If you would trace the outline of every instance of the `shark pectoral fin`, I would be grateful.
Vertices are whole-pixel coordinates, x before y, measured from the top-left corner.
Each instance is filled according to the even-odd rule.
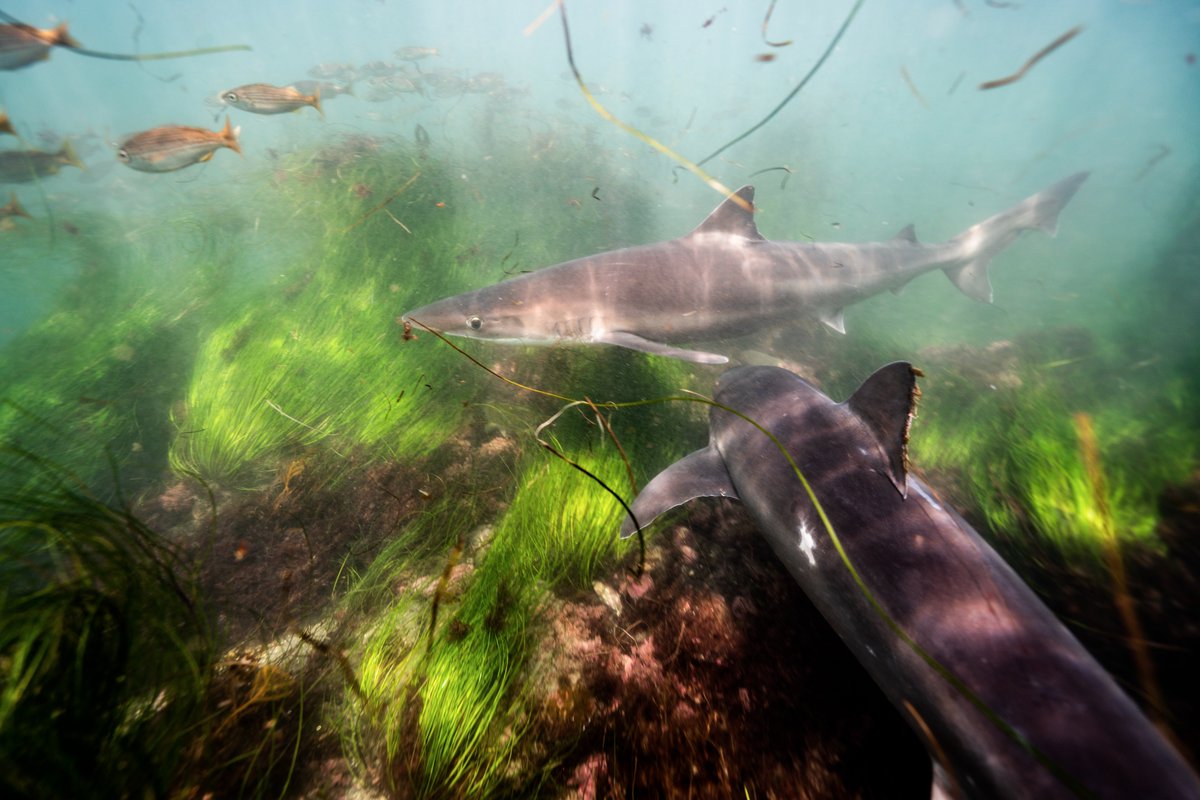
[[[819,313],[819,319],[831,329],[840,334],[845,334],[844,315],[844,309],[840,308]]]
[[[631,510],[639,525],[645,527],[663,513],[698,497],[725,497],[738,498],[721,456],[714,446],[710,446],[683,458],[660,473],[645,486],[631,505]],[[621,530],[621,538],[627,538],[637,531],[633,518],[627,516]]]
[[[919,372],[906,362],[895,362],[879,369],[868,378],[845,403],[859,421],[873,433],[887,460],[887,476],[903,497],[907,492],[907,448],[909,429],[915,410],[918,393],[916,378]]]
[[[728,357],[717,354],[679,348],[653,341],[627,331],[611,331],[601,336],[596,337],[594,341],[616,345],[647,353],[676,358],[691,362],[705,364],[723,364],[728,362]]]

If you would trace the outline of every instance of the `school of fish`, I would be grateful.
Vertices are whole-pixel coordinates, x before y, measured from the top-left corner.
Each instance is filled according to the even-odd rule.
[[[376,60],[357,67],[349,64],[320,64],[309,70],[309,78],[282,85],[260,82],[245,83],[219,92],[203,101],[225,113],[229,108],[258,115],[276,115],[296,112],[312,106],[324,120],[323,102],[344,95],[355,96],[354,81],[361,79],[367,83],[369,102],[382,102],[407,94],[438,97],[467,93],[499,93],[508,90],[501,76],[490,73],[472,77],[448,70],[413,71],[414,63],[440,54],[436,48],[409,45],[394,51],[401,65]],[[122,137],[114,146],[117,161],[135,171],[149,173],[173,172],[211,161],[217,151],[225,147],[241,155],[240,131],[227,114],[224,126],[217,131],[201,126],[171,122]],[[87,170],[71,139],[40,130],[36,137],[56,149],[31,148],[7,110],[0,109],[0,136],[13,136],[18,145],[0,151],[0,184],[29,184],[54,177],[65,165]],[[6,21],[0,25],[0,72],[22,70],[49,59],[54,48],[71,49],[83,55],[100,55],[87,50],[69,33],[66,21],[47,29],[12,21],[7,15],[0,14]],[[0,231],[12,229],[14,218],[30,216],[14,193],[11,202],[0,210]]]

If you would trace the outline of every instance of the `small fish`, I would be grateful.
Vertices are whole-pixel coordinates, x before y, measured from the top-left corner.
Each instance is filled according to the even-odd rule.
[[[23,208],[15,193],[12,193],[10,202],[6,205],[0,207],[0,220],[5,220],[15,217],[23,217],[32,220],[32,216]]]
[[[431,47],[407,46],[398,49],[394,51],[394,55],[402,60],[413,61],[421,60],[428,57],[439,55],[439,49]]]
[[[164,125],[131,136],[120,144],[117,156],[121,162],[136,170],[146,172],[168,172],[210,160],[217,149],[225,146],[241,155],[242,151],[237,139],[239,129],[233,129],[228,116],[224,127],[219,133],[201,128],[176,125]]]
[[[56,152],[37,150],[8,150],[0,151],[0,183],[24,183],[32,181],[36,178],[57,174],[63,165],[70,165],[82,169],[86,169],[69,141],[65,141],[60,149]]]
[[[397,74],[404,67],[398,67],[394,64],[380,60],[376,60],[360,66],[357,72],[360,77],[388,77]]]
[[[355,68],[351,64],[343,63],[322,63],[313,67],[308,70],[308,75],[313,78],[320,79],[338,79],[348,81],[352,81],[356,76]]]
[[[289,84],[290,87],[305,95],[315,95],[327,100],[343,95],[355,96],[352,83],[343,83],[315,80],[303,80]]]
[[[304,106],[313,106],[325,118],[320,102],[320,91],[306,96],[292,87],[278,87],[267,84],[259,83],[241,86],[222,93],[222,98],[227,104],[252,113],[271,115],[296,111]]]
[[[40,29],[22,24],[0,24],[0,70],[16,70],[49,58],[50,48],[56,46],[79,48],[83,46],[67,33],[67,26],[65,22],[52,29]]]
[[[467,87],[467,80],[447,70],[438,70],[425,73],[422,77],[423,84],[428,87],[439,97],[457,96],[465,92]]]
[[[16,131],[13,127],[10,118],[6,112],[0,110],[0,134],[18,135]]]

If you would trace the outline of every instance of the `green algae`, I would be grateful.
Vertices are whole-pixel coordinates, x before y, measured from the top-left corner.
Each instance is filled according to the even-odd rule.
[[[190,567],[181,554],[130,513],[101,502],[60,468],[15,447],[0,450],[4,471],[22,472],[20,493],[0,492],[0,719],[0,780],[8,796],[61,796],[84,797],[166,795],[192,741],[204,730],[204,700],[216,655],[214,635]]]
[[[1102,555],[1106,522],[1096,501],[1074,418],[1082,412],[1094,418],[1106,486],[1106,502],[1118,540],[1157,549],[1158,497],[1166,486],[1187,480],[1197,457],[1194,433],[1181,412],[1181,384],[1171,382],[1157,391],[1105,395],[1093,374],[1067,362],[1025,360],[1008,374],[1009,384],[978,391],[973,380],[954,368],[932,364],[912,438],[913,460],[919,467],[949,478],[949,487],[962,486],[958,500],[975,507],[992,532],[1019,545],[1021,536],[1032,536],[1069,558],[1098,559]]]

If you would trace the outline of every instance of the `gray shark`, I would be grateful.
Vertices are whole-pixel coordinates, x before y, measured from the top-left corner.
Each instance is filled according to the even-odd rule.
[[[934,761],[933,798],[1199,798],[1200,783],[1189,767],[1103,669],[991,547],[921,481],[907,474],[906,445],[916,394],[916,372],[905,362],[878,369],[846,402],[837,404],[789,371],[772,367],[741,367],[719,378],[714,400],[760,424],[786,449],[812,488],[855,571],[883,612],[920,648],[962,684],[954,686],[876,610],[841,557],[794,470],[774,442],[740,416],[713,407],[709,445],[675,463],[649,482],[632,505],[632,512],[643,525],[671,508],[703,495],[740,499],[787,569],[925,743]],[[627,520],[621,535],[632,535],[635,524]]]
[[[967,296],[988,303],[993,297],[987,270],[990,260],[1026,230],[1038,229],[1054,235],[1060,212],[1089,174],[1082,171],[1057,183],[1013,207],[976,224],[945,244],[920,244],[910,224],[889,241],[863,244],[774,242],[761,237],[753,217],[754,187],[746,185],[722,203],[691,234],[669,241],[615,250],[577,259],[427,305],[403,315],[406,322],[417,322],[448,334],[515,344],[589,343],[609,344],[705,364],[726,363],[727,356],[677,347],[679,343],[745,334],[804,312],[816,316],[838,332],[844,332],[843,308],[885,290],[897,291],[916,276],[940,268]]]

